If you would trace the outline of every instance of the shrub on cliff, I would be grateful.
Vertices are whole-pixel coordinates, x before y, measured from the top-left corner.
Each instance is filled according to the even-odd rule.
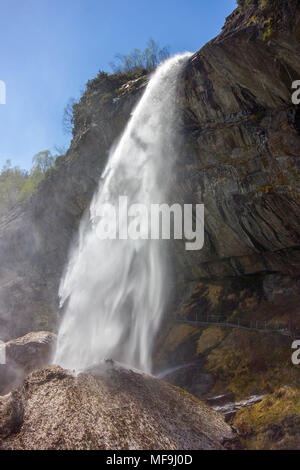
[[[16,166],[12,167],[10,160],[7,160],[0,173],[0,214],[9,210],[16,204],[27,201],[33,193],[39,183],[44,177],[47,171],[52,168],[55,162],[55,159],[49,150],[45,150],[38,153],[33,157],[32,161],[33,165],[30,171],[23,170]]]
[[[101,101],[103,105],[111,104],[114,98],[118,97],[118,92],[123,85],[131,80],[139,78],[156,68],[162,61],[169,57],[169,47],[160,47],[159,43],[151,39],[149,39],[144,50],[136,48],[127,55],[117,54],[114,61],[109,64],[114,73],[110,74],[101,70],[95,78],[87,81],[86,90],[78,102],[74,98],[70,98],[64,110],[62,123],[63,125],[63,130],[65,134],[74,136],[79,129],[84,129],[90,122],[90,115],[86,99],[95,91],[102,94]]]
[[[159,44],[155,41],[153,39],[149,39],[144,50],[136,48],[127,55],[117,54],[115,62],[111,62],[110,65],[114,73],[127,73],[132,71],[136,72],[136,71],[145,69],[149,71],[155,68],[157,65],[168,57],[169,57],[169,48],[165,47],[161,48]]]
[[[18,167],[12,167],[10,160],[7,160],[0,173],[0,213],[5,211],[10,208],[15,204],[19,202],[22,192],[22,190],[28,178],[28,173],[24,170],[22,170]]]
[[[275,8],[273,7],[280,6],[281,0],[237,0],[237,2],[238,6],[242,9],[247,8],[251,8],[256,7],[260,9],[261,10],[265,10],[265,9],[269,10]]]

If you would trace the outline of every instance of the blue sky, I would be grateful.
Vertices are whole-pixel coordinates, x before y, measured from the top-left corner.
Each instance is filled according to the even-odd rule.
[[[32,156],[39,151],[49,149],[55,154],[55,147],[68,146],[70,138],[64,135],[62,128],[63,111],[70,97],[78,98],[87,80],[96,76],[99,70],[110,71],[109,63],[116,53],[129,53],[134,47],[143,48],[150,36],[162,46],[168,45],[172,54],[188,50],[193,52],[217,35],[224,23],[225,18],[236,6],[236,0],[42,0],[1,0],[0,34],[1,52],[0,80],[5,81],[7,89],[6,105],[0,105],[0,169],[7,158],[11,159],[13,164],[28,169],[31,165]]]

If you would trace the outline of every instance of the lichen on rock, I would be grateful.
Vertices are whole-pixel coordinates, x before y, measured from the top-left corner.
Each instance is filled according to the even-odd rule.
[[[0,398],[0,403],[4,417],[0,422],[0,449],[82,449],[112,450],[159,449],[180,450],[203,449],[221,449],[236,445],[236,438],[230,426],[225,423],[223,416],[214,411],[191,395],[180,389],[149,375],[106,362],[98,367],[76,375],[57,366],[48,367],[31,373],[22,386],[9,397]],[[10,418],[17,402],[21,408],[15,411],[15,419]]]

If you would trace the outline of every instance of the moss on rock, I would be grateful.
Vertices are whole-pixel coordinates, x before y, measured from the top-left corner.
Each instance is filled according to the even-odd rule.
[[[261,402],[249,407],[239,410],[234,420],[234,425],[241,436],[243,447],[254,450],[300,449],[300,390],[290,387],[281,387],[273,393],[266,396]]]
[[[208,350],[215,347],[221,342],[225,335],[225,333],[224,328],[216,327],[211,327],[204,330],[201,335],[197,342],[197,354],[199,355],[204,353]]]

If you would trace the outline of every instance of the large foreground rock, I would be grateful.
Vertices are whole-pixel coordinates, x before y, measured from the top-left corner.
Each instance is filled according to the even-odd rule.
[[[20,338],[9,341],[2,345],[0,347],[5,349],[5,355],[6,357],[5,364],[0,364],[0,395],[7,393],[13,388],[21,384],[26,376],[32,371],[47,365],[50,363],[53,350],[56,340],[56,335],[53,333],[45,331],[38,332],[32,332]]]
[[[51,366],[31,373],[25,381],[22,387],[5,397],[0,397],[0,449],[222,449],[231,445],[234,439],[233,431],[224,421],[223,416],[214,411],[194,397],[183,390],[149,375],[107,362],[93,370],[75,375],[57,366]]]

